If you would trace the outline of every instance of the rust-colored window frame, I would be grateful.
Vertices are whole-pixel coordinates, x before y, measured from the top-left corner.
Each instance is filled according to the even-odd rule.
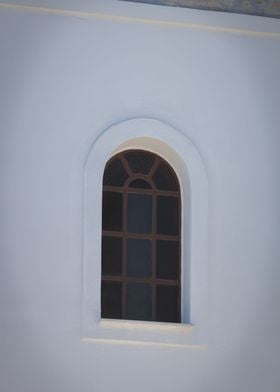
[[[156,307],[157,303],[157,286],[176,286],[178,289],[178,319],[174,322],[181,323],[181,199],[179,182],[176,173],[166,160],[158,155],[146,150],[130,149],[121,152],[113,156],[107,163],[105,169],[115,160],[120,160],[127,173],[128,177],[125,181],[123,186],[103,185],[103,192],[116,192],[122,194],[122,224],[123,226],[121,231],[113,230],[105,230],[102,226],[102,237],[122,238],[122,271],[121,275],[110,275],[102,273],[101,282],[116,282],[121,283],[122,288],[121,313],[121,319],[127,319],[126,313],[127,299],[126,291],[128,283],[149,283],[151,286],[151,300],[152,308],[151,321],[157,321],[157,311]],[[140,194],[152,196],[152,234],[128,232],[127,228],[128,208],[128,194]],[[126,239],[145,239],[151,241],[151,277],[141,277],[127,276],[127,250]],[[158,278],[156,269],[157,261],[156,252],[157,244],[157,240],[170,241],[176,241],[179,245],[179,268],[178,279],[166,279]],[[157,196],[169,197],[176,198],[178,207],[178,234],[174,235],[157,234]],[[133,172],[124,154],[132,152],[141,152],[154,157],[154,161],[148,173]],[[177,190],[158,189],[154,183],[153,176],[161,163],[167,165],[174,179],[177,183]],[[128,187],[132,182],[138,179],[146,181],[151,187],[150,189],[136,188]]]

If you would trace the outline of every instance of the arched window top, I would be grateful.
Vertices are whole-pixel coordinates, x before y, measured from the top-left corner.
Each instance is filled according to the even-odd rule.
[[[103,186],[110,186],[119,187],[128,186],[129,188],[148,189],[163,191],[179,192],[179,185],[177,177],[171,166],[161,157],[153,153],[143,150],[128,150],[115,155],[107,164],[104,172],[103,181]]]

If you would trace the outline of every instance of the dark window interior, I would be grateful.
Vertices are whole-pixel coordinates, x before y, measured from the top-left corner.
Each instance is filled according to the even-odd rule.
[[[180,190],[177,176],[169,164],[158,155],[143,150],[129,150],[116,155],[106,164],[103,180],[102,227],[102,271],[101,294],[101,318],[171,322],[179,323],[181,319],[180,288]]]
[[[106,166],[103,179],[103,185],[121,186],[123,185],[125,181],[128,177],[128,175],[120,159],[115,159],[107,166]]]
[[[129,238],[126,240],[127,248],[126,258],[127,260],[127,275],[133,277],[133,276],[137,277],[151,277],[152,269],[152,259],[151,261],[152,256],[151,249],[152,245],[151,240],[141,239]]]
[[[122,231],[123,209],[123,197],[122,193],[113,192],[109,192],[103,191],[103,203],[102,218],[102,222],[103,230]]]
[[[132,193],[127,195],[127,228],[128,232],[133,233],[143,233],[150,234],[152,230],[152,196],[143,194],[134,194]]]

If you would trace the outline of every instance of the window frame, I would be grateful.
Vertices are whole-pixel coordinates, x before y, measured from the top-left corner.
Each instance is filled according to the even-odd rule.
[[[101,285],[105,283],[121,283],[121,313],[119,318],[114,317],[114,319],[130,320],[127,316],[127,297],[126,292],[128,284],[148,284],[151,290],[151,321],[159,322],[157,312],[158,299],[157,301],[158,290],[162,287],[174,287],[178,292],[177,304],[175,313],[177,318],[176,323],[181,323],[181,202],[180,185],[176,173],[166,160],[159,155],[146,150],[134,149],[129,149],[118,153],[111,158],[106,164],[104,173],[109,170],[111,164],[117,161],[121,162],[127,176],[122,185],[109,185],[103,182],[103,204],[104,202],[104,192],[116,192],[122,195],[122,230],[111,230],[105,229],[102,225],[102,243],[105,238],[119,238],[122,242],[122,273],[111,275],[102,271],[101,276]],[[127,227],[128,215],[128,201],[129,195],[147,195],[151,196],[152,203],[151,210],[151,233],[141,233],[129,232]],[[151,277],[146,277],[128,276],[127,271],[127,242],[129,239],[150,241],[151,247]],[[157,249],[158,241],[171,242],[178,245],[177,260],[173,261],[178,263],[178,277],[173,278],[166,276],[161,278],[157,276]],[[161,234],[157,232],[158,205],[159,197],[170,197],[176,200],[176,209],[178,214],[177,218],[176,227],[178,231],[176,234]],[[151,157],[151,166],[145,174],[137,171],[133,171],[126,156],[133,153],[144,154]],[[162,163],[169,171],[168,175],[174,180],[173,189],[164,189],[164,187],[157,187],[154,176]],[[130,184],[137,179],[141,179],[148,183],[151,187],[146,189],[130,187]],[[102,305],[101,308],[101,318],[106,318],[102,316]],[[103,253],[100,261],[103,263]],[[102,301],[102,289],[101,291],[101,303]]]
[[[150,344],[186,347],[204,347],[207,343],[208,327],[208,183],[206,171],[200,155],[194,146],[184,133],[160,121],[152,119],[131,119],[112,126],[103,132],[93,142],[84,167],[84,200],[83,211],[84,229],[83,262],[82,329],[81,333],[83,342],[96,342],[126,344]],[[175,170],[180,184],[182,209],[181,219],[182,225],[182,252],[181,256],[182,264],[182,299],[181,303],[182,319],[182,324],[140,321],[101,319],[100,315],[101,273],[102,187],[103,174],[106,162],[114,155],[121,151],[134,148],[148,150],[163,157]]]

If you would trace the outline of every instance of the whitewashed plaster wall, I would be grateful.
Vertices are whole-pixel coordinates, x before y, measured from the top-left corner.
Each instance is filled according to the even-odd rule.
[[[280,145],[279,116],[280,86],[280,23],[273,19],[164,8],[111,1],[101,2],[41,2],[42,9],[23,8],[25,4],[38,7],[38,2],[16,2],[22,6],[0,5],[1,216],[0,309],[0,390],[4,392],[107,392],[111,391],[272,392],[279,392],[280,309],[279,304],[280,243],[279,238],[280,212],[279,160]],[[208,174],[209,196],[209,344],[203,349],[172,348],[136,345],[90,343],[81,341],[83,218],[83,169],[86,157],[95,138],[113,124],[135,117],[155,118],[181,131],[191,140],[203,159]],[[45,7],[58,7],[72,12],[51,11]]]

